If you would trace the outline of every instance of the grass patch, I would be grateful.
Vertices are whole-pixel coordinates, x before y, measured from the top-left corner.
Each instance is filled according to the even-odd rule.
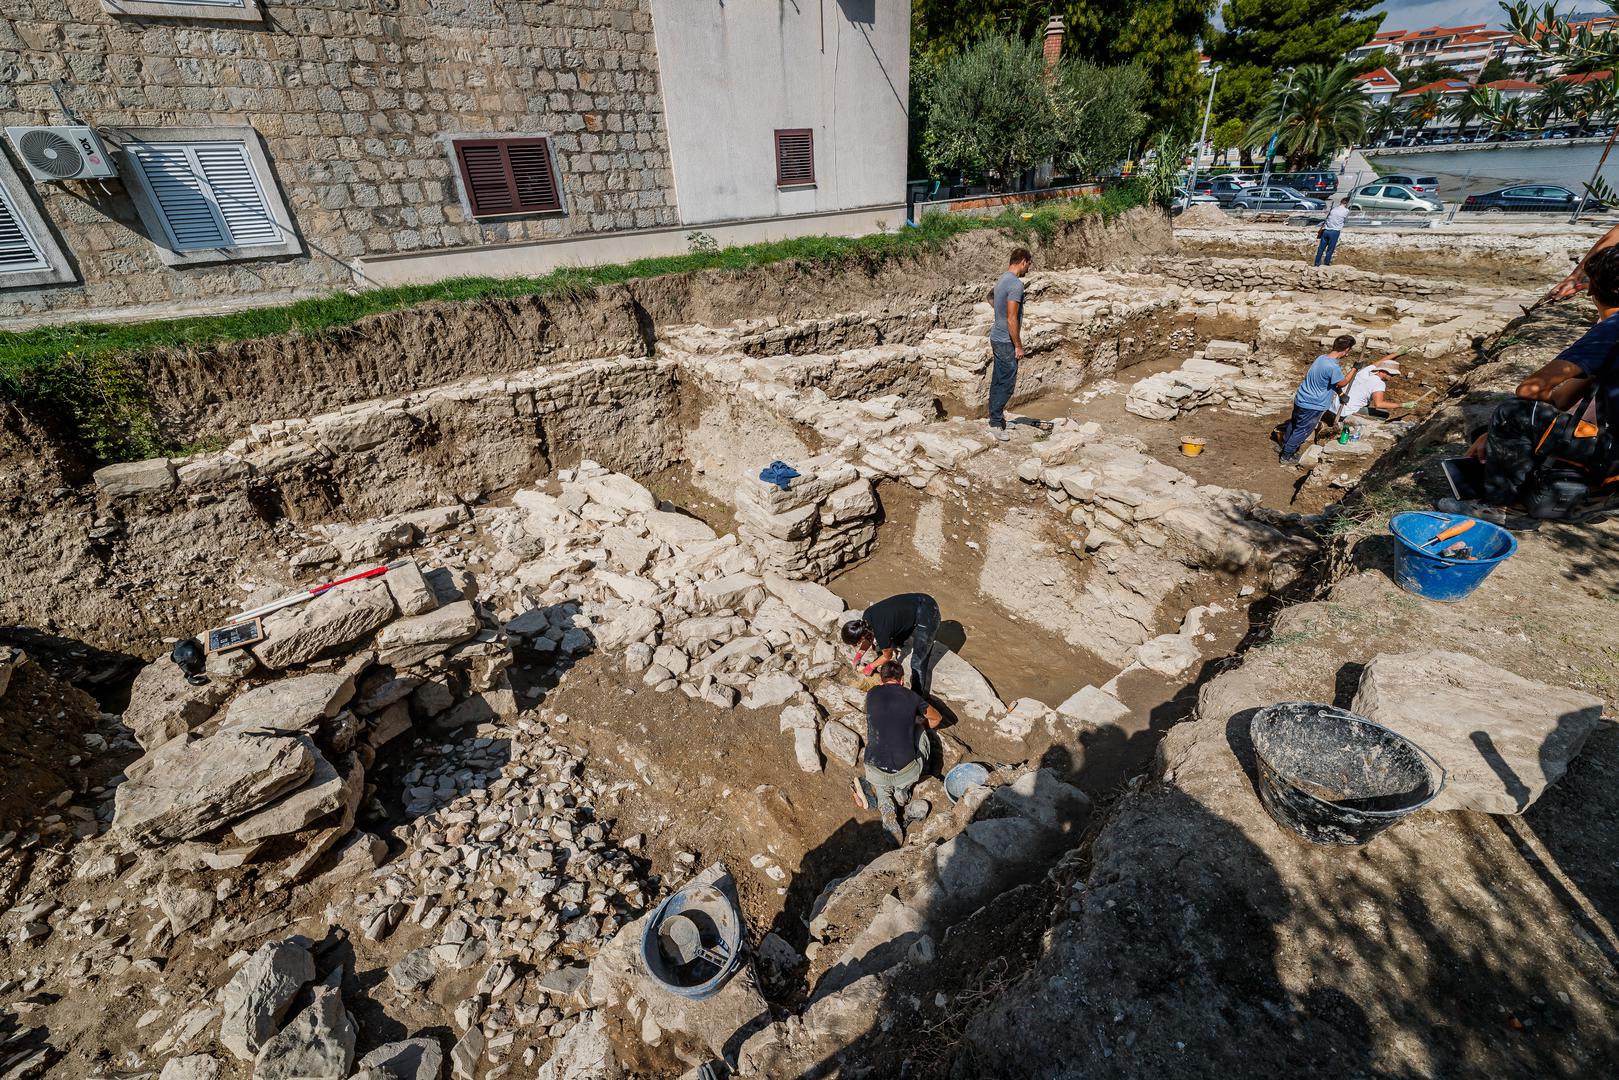
[[[1428,509],[1428,503],[1422,499],[1420,492],[1408,486],[1396,486],[1390,482],[1369,491],[1352,507],[1344,509],[1327,524],[1325,531],[1330,538],[1350,541],[1385,531],[1392,516],[1405,511]]]
[[[507,278],[468,277],[427,284],[335,293],[285,305],[225,314],[133,323],[73,323],[0,334],[0,392],[69,421],[79,430],[83,442],[102,460],[132,460],[165,453],[136,358],[159,349],[204,348],[289,334],[316,335],[340,330],[370,316],[432,304],[527,298],[581,298],[598,286],[679,273],[714,270],[742,273],[783,262],[799,261],[830,269],[860,264],[873,268],[891,260],[941,251],[953,236],[987,228],[1025,242],[1052,240],[1065,226],[1086,218],[1109,220],[1145,202],[1140,185],[1125,185],[1096,196],[1044,204],[1030,210],[1014,207],[989,217],[928,213],[916,227],[855,237],[810,236],[722,249],[694,240],[692,252],[617,264],[562,268],[542,276]]]

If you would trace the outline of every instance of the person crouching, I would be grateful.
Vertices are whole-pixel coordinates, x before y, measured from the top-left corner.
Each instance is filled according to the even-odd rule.
[[[929,744],[927,731],[938,727],[942,718],[938,710],[919,695],[904,686],[905,667],[895,659],[882,662],[878,672],[881,683],[866,693],[866,738],[864,756],[865,777],[873,792],[884,830],[901,846],[905,841],[899,818],[899,810],[909,801],[912,789],[922,776],[927,760]]]

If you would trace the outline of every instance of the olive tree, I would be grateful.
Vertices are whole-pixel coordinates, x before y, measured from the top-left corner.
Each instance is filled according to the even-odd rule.
[[[1061,63],[1052,87],[1059,139],[1056,161],[1067,171],[1082,174],[1096,174],[1129,154],[1146,126],[1147,118],[1142,106],[1147,94],[1148,74],[1137,65],[1102,67],[1083,60],[1068,60]]]
[[[962,173],[978,178],[994,173],[1004,182],[1051,157],[1060,146],[1058,119],[1052,93],[1049,89],[1040,45],[991,35],[941,62],[934,73],[922,146],[923,155],[931,169],[939,173]]]

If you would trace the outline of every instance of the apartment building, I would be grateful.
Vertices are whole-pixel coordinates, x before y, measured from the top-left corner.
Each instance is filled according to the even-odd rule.
[[[513,274],[687,250],[693,228],[735,242],[817,233],[854,233],[903,222],[910,11],[904,0],[845,0],[832,4],[693,3],[685,0],[12,0],[0,7],[0,207],[0,320],[171,313],[281,300],[341,288],[434,280],[468,274]]]

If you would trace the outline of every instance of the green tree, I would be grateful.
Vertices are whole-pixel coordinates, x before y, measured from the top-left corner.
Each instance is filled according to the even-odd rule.
[[[1239,148],[1243,145],[1245,124],[1241,119],[1233,118],[1224,121],[1210,133],[1210,140],[1215,154],[1220,154],[1228,150]]]
[[[1404,127],[1404,111],[1391,100],[1368,109],[1366,120],[1366,136],[1369,141],[1375,142],[1380,140],[1395,129]]]
[[[1154,120],[1164,121],[1177,116],[1190,104],[1199,83],[1198,54],[1216,0],[980,0],[912,0],[913,41],[920,50],[938,60],[961,51],[988,34],[1025,39],[1040,38],[1051,15],[1063,16],[1066,28],[1063,57],[1089,60],[1104,67],[1135,63],[1145,71],[1154,90],[1148,109]]]
[[[934,75],[922,145],[923,156],[931,170],[966,173],[977,178],[996,173],[1003,183],[1010,183],[1019,173],[1049,158],[1058,148],[1058,117],[1047,85],[1041,45],[996,35],[987,37],[940,63]]]
[[[928,176],[930,172],[923,151],[923,141],[933,94],[933,87],[937,64],[932,58],[912,47],[909,72],[909,99],[907,165],[907,178],[916,179]]]
[[[1551,126],[1554,120],[1565,117],[1572,117],[1580,94],[1573,84],[1553,80],[1544,86],[1540,94],[1532,100],[1529,111],[1538,126],[1543,127]]]
[[[1619,112],[1619,79],[1612,77],[1586,84],[1585,95],[1585,104],[1589,118],[1596,121],[1612,121]]]
[[[1056,160],[1063,169],[1085,175],[1095,174],[1129,154],[1146,125],[1147,118],[1141,107],[1148,91],[1148,76],[1142,68],[1134,65],[1104,68],[1084,60],[1063,60],[1053,86],[1059,141]]]
[[[1444,112],[1445,119],[1456,124],[1464,136],[1471,125],[1480,120],[1488,119],[1490,106],[1489,91],[1483,89],[1475,88],[1467,94],[1459,97],[1449,103]]]
[[[1498,91],[1490,91],[1492,107],[1490,111],[1492,134],[1498,135],[1509,132],[1521,131],[1529,125],[1521,99],[1504,99]]]
[[[1501,4],[1507,15],[1508,28],[1532,50],[1543,57],[1557,60],[1567,70],[1582,72],[1615,68],[1619,63],[1619,34],[1609,33],[1606,25],[1598,28],[1601,32],[1593,33],[1590,19],[1582,19],[1584,24],[1577,29],[1555,2],[1539,5],[1521,1]],[[1604,4],[1615,16],[1619,16],[1619,0],[1603,0]]]
[[[1307,65],[1298,69],[1292,78],[1291,92],[1285,92],[1286,80],[1276,80],[1271,95],[1248,128],[1248,142],[1254,146],[1265,146],[1273,133],[1278,135],[1278,150],[1287,156],[1289,165],[1296,168],[1326,161],[1339,149],[1357,142],[1365,130],[1367,103],[1350,66],[1341,62],[1334,66]]]
[[[1414,96],[1405,104],[1405,113],[1409,126],[1420,128],[1439,118],[1446,111],[1446,99],[1438,90],[1428,90]]]
[[[1351,50],[1365,44],[1376,31],[1384,15],[1373,11],[1377,0],[1226,0],[1221,9],[1224,31],[1212,36],[1207,51],[1223,67],[1216,93],[1216,107],[1221,118],[1253,118],[1269,98],[1269,88],[1275,74],[1285,68],[1309,65],[1336,65]]]
[[[1475,80],[1477,84],[1484,85],[1491,82],[1510,79],[1514,78],[1513,69],[1500,57],[1492,57],[1483,67]]]

